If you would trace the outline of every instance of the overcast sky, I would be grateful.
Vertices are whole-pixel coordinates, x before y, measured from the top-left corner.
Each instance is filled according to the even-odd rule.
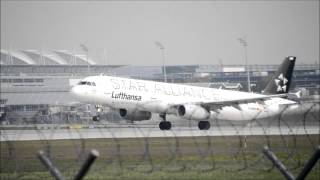
[[[143,1],[96,1],[92,2],[84,1],[1,1],[1,49],[37,49],[48,50],[63,49],[81,51],[80,44],[85,44],[89,50],[90,55],[97,63],[108,64],[153,65],[161,65],[161,52],[153,42],[158,41],[164,45],[165,49],[166,65],[218,64],[220,59],[225,64],[244,64],[244,47],[236,40],[241,37],[246,37],[248,45],[248,63],[253,64],[279,64],[286,56],[291,55],[298,56],[297,63],[314,63],[319,60],[319,0],[292,1],[286,0],[283,1],[182,1],[153,1],[149,2]]]

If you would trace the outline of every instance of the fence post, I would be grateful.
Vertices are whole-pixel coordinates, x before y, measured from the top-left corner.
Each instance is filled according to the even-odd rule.
[[[263,150],[263,152],[272,162],[279,170],[285,177],[286,179],[290,180],[294,180],[295,178],[287,168],[282,163],[276,156],[273,152],[269,150],[268,146],[265,146]]]
[[[64,180],[64,178],[60,172],[57,167],[54,166],[50,159],[46,156],[42,150],[40,150],[37,155],[40,160],[50,172],[53,177],[58,180]]]
[[[319,159],[320,157],[320,146],[318,146],[316,151],[306,164],[303,169],[300,173],[297,178],[297,180],[301,180],[305,179],[305,178],[309,173]]]
[[[81,180],[86,174],[97,157],[99,157],[99,152],[97,150],[93,149],[94,150],[91,150],[86,160],[82,166],[78,173],[74,179],[77,180]]]

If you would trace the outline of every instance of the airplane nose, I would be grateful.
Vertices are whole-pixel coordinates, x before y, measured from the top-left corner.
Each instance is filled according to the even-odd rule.
[[[70,95],[75,99],[79,101],[86,101],[88,97],[86,93],[85,89],[83,89],[83,87],[77,85],[73,87],[70,90]]]
[[[73,87],[72,87],[70,91],[71,95],[76,96],[78,96],[80,92],[79,91],[79,87],[75,86]]]

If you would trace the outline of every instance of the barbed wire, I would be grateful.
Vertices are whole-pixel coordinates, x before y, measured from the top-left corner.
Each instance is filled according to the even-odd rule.
[[[162,173],[158,178],[179,174],[183,176],[187,173],[197,176],[210,173],[241,178],[246,173],[256,173],[271,177],[267,174],[278,174],[273,164],[263,155],[262,150],[264,146],[268,146],[270,150],[277,154],[290,171],[299,172],[312,154],[318,147],[320,143],[320,102],[304,102],[293,113],[289,106],[283,109],[279,116],[266,119],[260,119],[254,118],[247,122],[226,121],[214,119],[210,120],[211,129],[204,131],[197,129],[195,121],[182,120],[172,117],[173,128],[168,131],[161,131],[158,127],[159,120],[155,117],[151,120],[131,123],[107,121],[84,123],[77,123],[69,118],[66,124],[30,124],[24,123],[12,125],[1,125],[1,170],[0,175],[1,179],[43,179],[51,177],[36,155],[41,149],[67,179],[74,177],[80,167],[85,160],[89,151],[96,148],[99,152],[100,156],[89,172],[88,176],[94,179],[114,179],[114,177],[121,177],[129,179],[128,174],[140,176],[151,175],[156,178],[156,174]],[[320,176],[319,164],[311,175],[311,178]],[[60,117],[65,117],[61,111]]]

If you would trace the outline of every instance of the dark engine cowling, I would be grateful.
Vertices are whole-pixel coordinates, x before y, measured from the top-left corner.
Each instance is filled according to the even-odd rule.
[[[121,117],[127,120],[135,121],[150,120],[152,116],[152,113],[147,111],[138,111],[123,109],[119,109],[119,113]]]
[[[177,112],[179,116],[185,119],[194,120],[205,120],[210,118],[210,112],[206,109],[198,105],[181,105],[179,106],[178,107]]]

